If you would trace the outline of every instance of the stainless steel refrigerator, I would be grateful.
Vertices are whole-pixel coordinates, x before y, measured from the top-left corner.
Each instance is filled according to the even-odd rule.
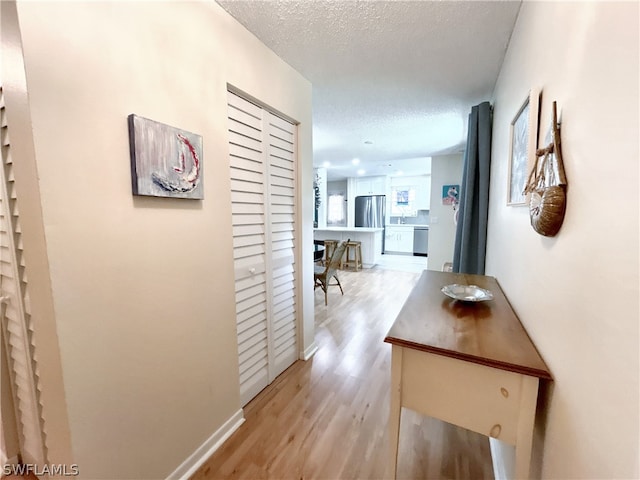
[[[382,228],[382,253],[384,253],[384,244],[385,234],[384,230],[385,226],[385,212],[386,200],[384,195],[375,195],[371,196],[357,196],[355,199],[355,227]]]

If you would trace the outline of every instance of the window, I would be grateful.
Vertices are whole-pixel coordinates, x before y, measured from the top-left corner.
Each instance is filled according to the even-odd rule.
[[[331,193],[328,198],[327,219],[327,223],[330,225],[345,225],[345,195],[342,193]]]

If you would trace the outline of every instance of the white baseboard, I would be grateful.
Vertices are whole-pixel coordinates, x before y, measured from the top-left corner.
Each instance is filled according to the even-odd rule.
[[[305,361],[309,360],[318,350],[318,347],[314,340],[314,342],[303,352],[302,357],[302,359]]]
[[[239,410],[230,418],[200,446],[180,465],[172,473],[167,476],[167,480],[189,479],[197,470],[240,426],[244,421],[243,411]]]
[[[495,480],[509,480],[514,477],[515,465],[515,448],[512,446],[494,438],[489,438],[491,454]]]

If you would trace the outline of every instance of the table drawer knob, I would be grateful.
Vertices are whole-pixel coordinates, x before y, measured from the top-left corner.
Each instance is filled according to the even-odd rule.
[[[500,390],[502,395],[506,398],[510,397],[509,396],[509,394],[508,390],[502,387]]]
[[[497,424],[493,426],[490,431],[489,436],[494,438],[498,438],[501,432],[501,425],[499,424]]]

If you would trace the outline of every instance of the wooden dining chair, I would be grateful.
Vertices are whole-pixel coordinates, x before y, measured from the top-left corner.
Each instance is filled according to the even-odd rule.
[[[324,267],[318,266],[314,267],[314,288],[321,287],[324,292],[325,300],[325,305],[328,305],[327,291],[329,286],[339,286],[342,295],[345,295],[337,275],[337,271],[340,266],[341,260],[344,254],[347,243],[349,240],[343,242],[334,250],[330,260]],[[336,283],[329,283],[333,277],[336,281]]]

